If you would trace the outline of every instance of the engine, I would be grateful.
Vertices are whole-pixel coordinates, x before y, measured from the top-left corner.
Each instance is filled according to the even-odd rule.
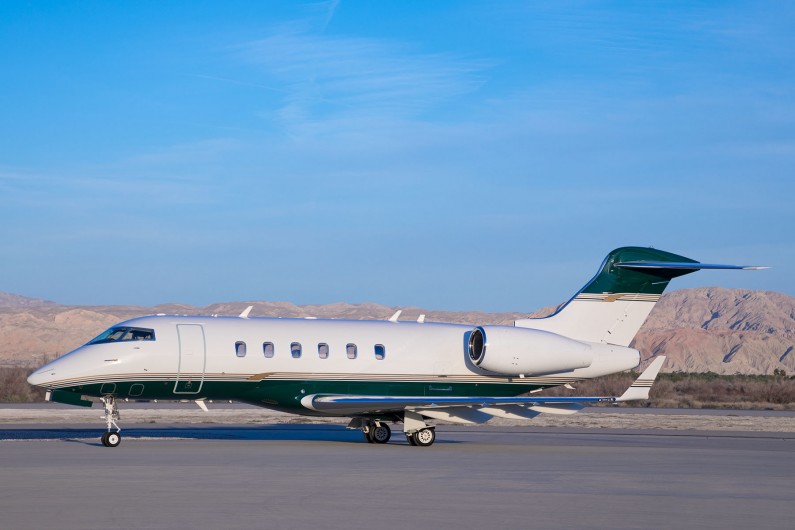
[[[474,364],[487,371],[505,375],[536,375],[569,371],[590,366],[594,357],[590,345],[549,332],[539,330],[498,326],[480,326],[471,331],[467,347],[467,353]]]

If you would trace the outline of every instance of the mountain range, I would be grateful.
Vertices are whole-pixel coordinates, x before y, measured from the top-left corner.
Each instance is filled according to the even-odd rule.
[[[669,371],[759,374],[768,374],[779,368],[789,374],[795,373],[795,297],[775,292],[708,287],[673,291],[662,296],[631,345],[640,350],[642,359],[664,354],[669,358],[664,370]],[[556,308],[545,308],[532,313],[491,313],[472,311],[437,311],[411,307],[392,307],[372,303],[356,304],[297,305],[287,302],[226,302],[202,307],[180,304],[167,304],[150,307],[126,306],[68,306],[0,291],[0,366],[35,366],[65,353],[86,342],[113,324],[133,317],[157,313],[193,315],[198,314],[237,315],[249,305],[254,306],[251,316],[365,319],[387,319],[398,309],[402,309],[401,320],[412,320],[425,313],[427,321],[453,322],[476,325],[487,324],[511,324],[515,319],[550,315]]]

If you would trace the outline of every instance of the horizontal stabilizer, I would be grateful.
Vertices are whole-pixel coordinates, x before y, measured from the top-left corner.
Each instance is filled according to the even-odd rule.
[[[630,261],[626,262],[619,262],[614,264],[615,267],[627,269],[658,269],[687,270],[692,271],[708,269],[717,270],[725,269],[726,270],[761,270],[770,268],[763,266],[730,265],[724,264],[712,264],[693,262],[674,262],[652,261]]]

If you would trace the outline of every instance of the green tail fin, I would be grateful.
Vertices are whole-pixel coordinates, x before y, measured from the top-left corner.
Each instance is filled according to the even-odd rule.
[[[695,272],[698,268],[698,262],[689,258],[660,250],[651,248],[633,247],[623,247],[614,250],[607,255],[597,275],[577,294],[624,294],[661,295],[672,278]],[[654,268],[620,266],[627,263],[631,264],[654,263],[662,266]],[[693,264],[694,268],[690,269],[678,268],[664,268],[663,264],[668,263],[675,265]]]

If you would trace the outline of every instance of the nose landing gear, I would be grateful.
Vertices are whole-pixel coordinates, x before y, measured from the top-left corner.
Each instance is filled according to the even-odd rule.
[[[107,447],[117,447],[121,442],[120,428],[115,421],[120,420],[120,416],[116,401],[115,396],[109,395],[101,398],[104,408],[104,416],[107,426],[107,432],[103,433],[101,440],[102,444]],[[112,427],[117,430],[112,431]]]
[[[121,435],[117,432],[106,432],[101,436],[101,440],[104,446],[109,447],[115,447],[119,445],[121,441]]]

